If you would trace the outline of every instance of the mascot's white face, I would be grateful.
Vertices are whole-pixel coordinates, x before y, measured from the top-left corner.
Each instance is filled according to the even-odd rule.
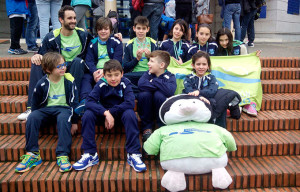
[[[188,121],[204,122],[208,122],[211,117],[211,109],[209,109],[208,104],[206,104],[197,97],[183,94],[179,95],[177,95],[170,98],[164,103],[162,105],[159,112],[161,121],[166,124],[173,124]]]

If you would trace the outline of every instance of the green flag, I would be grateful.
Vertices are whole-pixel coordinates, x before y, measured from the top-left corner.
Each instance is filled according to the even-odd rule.
[[[257,57],[255,52],[247,55],[231,56],[214,56],[210,57],[212,65],[211,68],[211,72],[217,79],[219,84],[219,88],[221,88],[233,90],[239,93],[242,99],[241,106],[248,104],[252,101],[257,104],[256,109],[259,111],[261,107],[262,99],[262,89],[260,77],[261,73],[261,68],[260,59]],[[177,88],[175,94],[180,94],[184,88],[183,83],[184,79],[186,75],[191,73],[192,69],[191,60],[186,62],[179,66],[172,57],[168,69],[169,71],[175,74],[177,83]]]

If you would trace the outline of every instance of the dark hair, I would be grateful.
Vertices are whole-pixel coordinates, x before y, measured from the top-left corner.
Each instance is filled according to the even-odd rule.
[[[103,69],[103,74],[105,75],[106,72],[116,71],[120,71],[122,74],[123,70],[123,69],[119,61],[114,59],[112,59],[106,62],[105,63]]]
[[[228,42],[227,48],[228,54],[229,55],[231,55],[233,50],[233,36],[231,32],[228,28],[221,28],[217,33],[216,39],[218,46],[218,52],[222,54],[225,49],[221,46],[219,40],[220,42],[220,37],[224,35],[227,35],[229,41]]]
[[[173,28],[178,24],[183,32],[183,34],[182,39],[183,39],[187,40],[188,30],[188,24],[182,19],[179,19],[175,20],[171,28],[169,35],[172,36],[173,36]]]
[[[135,28],[137,24],[144,26],[149,27],[149,19],[148,21],[147,17],[143,16],[137,16],[134,20],[134,26]]]
[[[65,11],[69,11],[67,10],[74,11],[75,12],[74,8],[68,5],[66,5],[62,7],[61,8],[58,13],[58,17],[62,19],[64,19],[64,17]]]
[[[109,27],[111,33],[113,29],[113,28],[111,20],[107,17],[102,17],[100,18],[96,21],[95,30],[97,33],[99,29],[100,30],[104,28]]]
[[[64,57],[60,54],[56,52],[49,52],[44,55],[43,56],[41,63],[43,71],[48,74],[52,72],[60,63],[59,63],[62,58],[64,61]]]
[[[152,52],[151,51],[150,58],[157,57],[159,61],[159,62],[163,62],[165,63],[165,67],[163,68],[165,69],[169,66],[170,62],[170,55],[167,51],[157,50]]]
[[[208,39],[208,43],[209,42],[213,41],[212,32],[211,26],[209,24],[203,23],[204,24],[199,24],[197,28],[197,35],[201,27],[202,28],[208,28],[210,32],[210,38]],[[196,40],[197,43],[198,41],[198,37],[194,40]]]
[[[196,53],[192,56],[192,65],[195,65],[196,62],[199,58],[204,57],[207,61],[209,69],[210,71],[211,67],[211,62],[209,54],[203,51],[200,51]],[[194,72],[195,72],[194,68],[193,71]]]

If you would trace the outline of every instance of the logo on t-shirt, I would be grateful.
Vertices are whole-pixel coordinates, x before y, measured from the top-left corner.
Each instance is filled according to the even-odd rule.
[[[71,52],[72,50],[77,48],[81,46],[79,44],[78,46],[70,47],[61,48],[62,52],[63,51]]]
[[[49,98],[52,99],[60,99],[58,98],[66,95],[64,94],[60,94],[62,95],[54,95],[51,97],[50,95]]]

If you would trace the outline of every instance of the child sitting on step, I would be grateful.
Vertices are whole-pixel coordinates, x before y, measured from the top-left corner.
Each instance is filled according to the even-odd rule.
[[[15,172],[23,172],[28,171],[31,167],[39,165],[42,161],[40,155],[38,142],[39,136],[39,128],[52,122],[57,122],[58,142],[56,149],[57,164],[60,172],[65,172],[70,171],[72,167],[69,161],[69,157],[72,140],[71,134],[74,134],[77,130],[77,125],[78,117],[73,114],[73,110],[78,104],[78,95],[73,76],[69,73],[65,73],[66,69],[66,62],[61,54],[54,52],[49,52],[44,55],[42,61],[42,67],[46,75],[41,79],[40,79],[35,87],[32,98],[32,111],[27,120],[26,125],[26,149],[27,153],[21,157],[22,162],[15,168]]]

